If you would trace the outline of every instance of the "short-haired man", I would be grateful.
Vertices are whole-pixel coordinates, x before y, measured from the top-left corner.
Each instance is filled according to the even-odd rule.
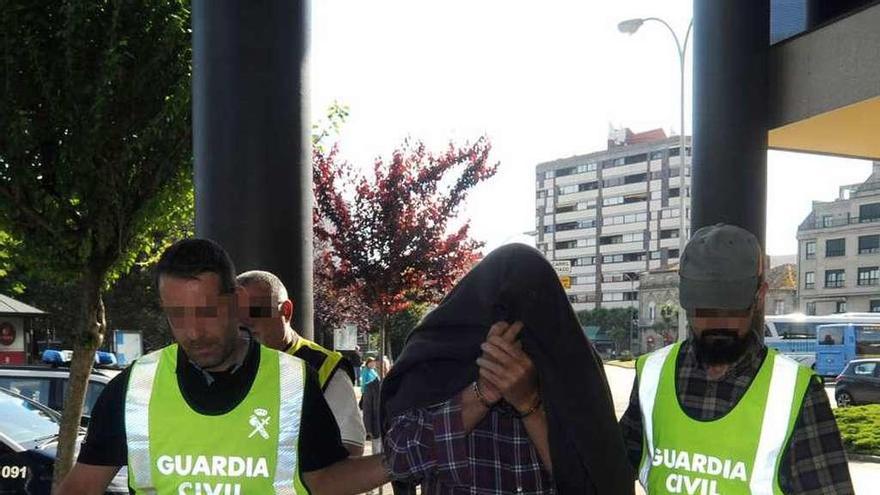
[[[241,309],[241,323],[252,331],[256,339],[266,346],[302,359],[316,371],[325,397],[340,429],[343,444],[352,456],[363,455],[365,436],[365,429],[354,391],[354,372],[349,362],[338,352],[329,350],[297,334],[291,326],[292,319],[295,308],[282,281],[275,275],[266,271],[253,270],[240,274],[236,281],[246,294],[246,302]]]
[[[225,250],[212,241],[199,239],[180,240],[163,253],[156,270],[159,297],[176,343],[142,357],[112,380],[103,391],[93,409],[89,430],[75,466],[59,487],[58,494],[101,495],[121,466],[128,466],[130,490],[134,493],[285,493],[356,494],[380,485],[387,476],[378,456],[350,459],[340,440],[338,428],[320,390],[315,374],[303,361],[260,345],[238,326],[237,303],[241,290],[235,286],[235,269]]]
[[[839,432],[821,381],[808,369],[766,347],[762,342],[764,301],[767,288],[762,251],[756,237],[738,226],[719,224],[697,230],[683,252],[680,267],[680,301],[688,317],[690,333],[686,341],[665,347],[639,359],[630,405],[621,421],[631,463],[638,468],[640,481],[649,495],[670,493],[777,494],[853,494],[853,489]]]

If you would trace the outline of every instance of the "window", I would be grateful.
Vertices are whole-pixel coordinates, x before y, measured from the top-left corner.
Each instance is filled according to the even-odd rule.
[[[660,151],[655,151],[651,152],[650,157],[651,160],[662,160],[664,153],[662,150]]]
[[[812,316],[816,315],[816,303],[814,302],[807,302],[805,306],[805,310],[806,314]]]
[[[632,204],[641,202],[645,202],[648,200],[647,193],[640,193],[634,194],[624,196],[623,200],[624,204]]]
[[[578,192],[584,192],[598,189],[598,182],[596,181],[591,181],[593,182],[582,183],[578,185]]]
[[[660,235],[660,239],[667,239],[678,238],[679,236],[679,229],[670,229],[666,230],[661,230]]]
[[[875,299],[877,300],[870,300],[869,303],[869,311],[872,312],[880,312],[880,299]]]
[[[648,218],[647,213],[639,213],[635,214],[621,215],[605,217],[603,220],[603,225],[617,225],[647,221]]]
[[[785,314],[785,301],[783,300],[775,300],[775,313],[773,313],[777,315],[781,315]]]
[[[638,299],[638,292],[634,291],[623,292],[623,300],[626,301],[637,301]]]
[[[816,241],[815,240],[811,241],[806,241],[805,246],[805,259],[815,259],[816,255]]]
[[[804,288],[807,289],[814,289],[815,287],[815,272],[806,272],[805,275],[805,279]]]
[[[546,233],[553,233],[554,231],[554,226],[552,225],[547,225],[543,227],[543,232]]]
[[[633,164],[637,163],[646,162],[648,158],[648,156],[646,153],[641,154],[629,156],[625,158],[625,164]]]
[[[880,203],[874,203],[861,205],[860,206],[859,222],[871,222],[880,221]]]
[[[866,267],[858,269],[858,277],[857,286],[876,286],[880,280],[880,267]]]
[[[566,241],[556,242],[554,248],[554,249],[558,250],[565,249],[572,249],[577,247],[577,241],[575,240],[568,240],[570,241]]]
[[[833,219],[832,215],[823,215],[821,218],[821,222],[820,226],[824,228],[831,227],[833,223]]]
[[[841,288],[845,286],[845,270],[825,270],[825,288]]]
[[[668,252],[668,257],[669,259],[678,258],[679,256],[679,249],[670,249]]]
[[[633,184],[647,181],[647,173],[641,173],[637,174],[629,175],[624,177],[624,184]]]
[[[578,192],[578,186],[576,185],[567,185],[565,186],[561,186],[557,187],[557,194],[559,195],[572,194]]]
[[[582,229],[591,228],[595,227],[596,219],[585,220],[568,222],[560,223],[555,225],[555,230],[559,232]]]
[[[47,406],[50,404],[50,392],[51,380],[48,378],[8,377],[0,377],[0,386]]]
[[[610,293],[606,292],[602,294],[602,302],[616,302],[624,300],[624,293],[620,292],[612,292]]]
[[[839,345],[843,343],[844,326],[830,326],[820,327],[817,331],[817,340],[819,345]]]
[[[845,256],[845,239],[831,239],[826,241],[826,257],[836,257]]]
[[[610,206],[619,205],[624,203],[624,198],[621,196],[617,196],[613,197],[603,198],[603,206]]]
[[[846,301],[837,301],[836,304],[835,309],[835,313],[845,313],[846,311]]]
[[[543,177],[545,180],[554,178],[554,172],[553,170],[549,170],[544,172],[544,176]],[[539,177],[540,179],[540,174]]]
[[[573,265],[576,266],[590,266],[595,265],[596,257],[594,256],[584,257],[575,259]]]
[[[866,236],[860,236],[858,242],[858,254],[873,254],[880,253],[880,235],[870,235]]]
[[[555,213],[559,214],[563,213],[567,213],[576,211],[576,205],[566,205],[564,206],[559,206],[555,209]]]
[[[876,371],[877,363],[875,362],[866,362],[862,363],[858,363],[853,367],[852,374],[858,376],[866,376],[873,377]]]
[[[669,191],[669,198],[675,198],[680,196],[680,188],[676,187],[677,188],[670,188]]]

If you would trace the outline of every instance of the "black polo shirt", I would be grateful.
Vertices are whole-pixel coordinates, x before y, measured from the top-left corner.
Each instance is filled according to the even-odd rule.
[[[205,373],[190,363],[182,350],[178,350],[177,377],[184,398],[193,409],[201,414],[212,415],[224,414],[235,408],[248,393],[258,370],[260,358],[260,345],[252,338],[247,354],[240,367],[231,371]],[[127,386],[130,371],[129,367],[109,382],[97,400],[92,411],[88,432],[78,457],[78,462],[92,465],[127,466],[128,457],[124,415]],[[348,457],[348,453],[342,444],[339,430],[331,411],[325,400],[315,372],[307,366],[299,443],[300,472],[309,472],[319,470]]]

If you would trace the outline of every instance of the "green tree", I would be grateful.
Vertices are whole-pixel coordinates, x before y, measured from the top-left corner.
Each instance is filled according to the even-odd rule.
[[[78,288],[79,304],[67,404],[63,414],[55,472],[56,485],[71,467],[86,381],[96,348],[101,345],[106,323],[102,293],[119,274],[126,273],[137,260],[153,258],[163,246],[159,232],[192,216],[190,101],[190,18],[187,0],[146,0],[119,2],[33,2],[29,0],[9,0],[0,11],[1,53],[0,76],[5,90],[0,107],[0,228],[19,242],[16,263],[48,281],[72,281]]]
[[[604,308],[600,307],[593,310],[586,310],[578,312],[577,316],[582,326],[599,326],[600,332],[604,332],[614,344],[615,348],[618,352],[629,348],[629,338],[635,330],[633,320],[637,318],[638,312],[636,308]]]
[[[680,308],[675,302],[668,301],[661,306],[659,311],[660,319],[653,324],[653,329],[662,335],[664,339],[663,344],[664,345],[674,342],[678,326],[678,315]]]

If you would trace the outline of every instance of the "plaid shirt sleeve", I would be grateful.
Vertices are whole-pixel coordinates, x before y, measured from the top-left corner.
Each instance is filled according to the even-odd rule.
[[[386,461],[393,479],[397,481],[420,482],[433,479],[442,479],[450,485],[469,486],[471,475],[469,467],[467,435],[462,421],[460,397],[456,396],[448,401],[429,408],[414,409],[394,418],[388,431],[384,438]]]
[[[811,382],[791,439],[790,446],[785,455],[780,473],[781,483],[786,492],[807,495],[850,495],[854,493],[845,453],[838,427],[823,386],[817,378]]]

